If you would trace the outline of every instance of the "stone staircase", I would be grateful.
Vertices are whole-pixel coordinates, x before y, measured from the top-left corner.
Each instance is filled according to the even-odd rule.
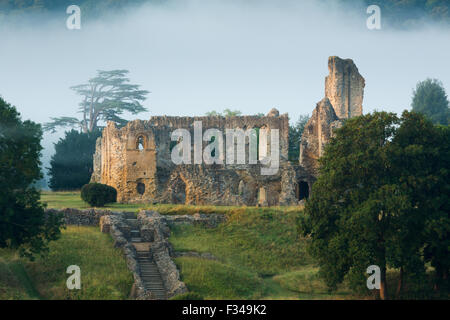
[[[137,255],[137,260],[140,272],[140,276],[144,284],[145,289],[152,293],[155,298],[159,300],[167,300],[167,293],[162,279],[156,264],[153,260],[150,251],[151,242],[142,242],[139,229],[139,222],[134,216],[128,216],[126,220],[131,229],[130,234],[131,241],[136,249]]]
[[[167,299],[166,289],[165,288],[162,279],[155,263],[149,255],[149,252],[141,251],[137,251],[137,260],[139,264],[141,278],[144,284],[146,290],[150,291],[154,295],[156,299],[161,300]]]

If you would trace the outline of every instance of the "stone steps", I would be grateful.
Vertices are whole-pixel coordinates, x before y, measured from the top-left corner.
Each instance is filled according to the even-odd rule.
[[[126,219],[126,223],[134,230],[138,230],[139,228],[139,223],[138,219],[134,218],[132,219]]]
[[[159,272],[156,264],[150,257],[149,252],[143,252],[137,251],[137,261],[139,266],[141,278],[144,284],[145,289],[149,290],[157,299],[163,300],[167,299],[166,290],[164,286],[163,281]]]
[[[137,215],[135,212],[123,212],[124,215],[126,219],[136,219]]]
[[[156,264],[151,257],[148,244],[142,242],[142,240],[139,229],[139,222],[134,213],[127,213],[126,218],[126,223],[131,227],[130,234],[131,242],[135,244],[137,256],[137,261],[139,268],[139,272],[145,289],[151,292],[157,300],[167,300],[167,293],[162,279]],[[144,249],[146,244],[148,249]]]

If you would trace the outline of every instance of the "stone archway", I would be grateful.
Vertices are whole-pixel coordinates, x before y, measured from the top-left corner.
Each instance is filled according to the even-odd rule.
[[[298,200],[303,200],[308,199],[309,195],[309,186],[308,182],[301,180],[297,182],[296,189],[296,195]]]
[[[172,193],[171,195],[173,204],[185,204],[186,202],[186,186],[185,182],[180,178],[182,177],[177,177],[174,181],[173,185],[172,186]]]
[[[141,182],[138,182],[136,187],[136,191],[139,193],[137,194],[144,195],[145,191],[146,187],[145,189],[145,184]]]

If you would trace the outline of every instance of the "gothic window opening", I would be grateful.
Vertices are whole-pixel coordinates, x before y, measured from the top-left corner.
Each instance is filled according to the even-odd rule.
[[[139,136],[137,140],[137,149],[140,151],[144,150],[144,138],[143,136]]]

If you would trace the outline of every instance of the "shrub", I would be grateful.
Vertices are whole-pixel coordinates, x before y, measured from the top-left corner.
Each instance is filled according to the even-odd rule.
[[[89,205],[97,207],[101,207],[108,203],[112,203],[116,202],[117,197],[117,193],[116,189],[110,186],[98,183],[91,183],[83,186],[81,190],[81,196],[82,200],[88,203]]]

